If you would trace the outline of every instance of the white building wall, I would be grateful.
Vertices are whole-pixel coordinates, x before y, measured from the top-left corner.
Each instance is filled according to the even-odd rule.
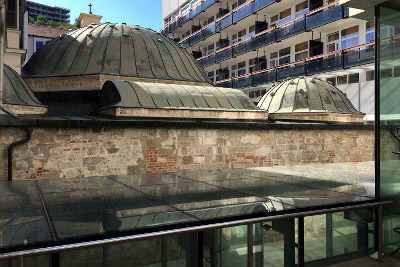
[[[187,0],[163,0],[162,3],[162,16],[163,20],[167,18],[170,15],[176,12],[180,6],[181,6],[187,3],[189,1]]]

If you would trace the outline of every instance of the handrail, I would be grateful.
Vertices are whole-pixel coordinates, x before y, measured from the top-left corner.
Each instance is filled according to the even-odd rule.
[[[221,17],[208,24],[202,28],[195,32],[190,35],[187,36],[179,41],[178,44],[179,44],[191,37],[204,30],[220,21],[226,17],[232,14],[237,12],[237,11],[243,7],[247,6],[250,3],[254,2],[256,0],[252,0],[246,2],[232,10],[228,13]]]
[[[191,12],[192,10],[200,5],[202,4],[200,3],[207,1],[205,0],[199,0],[199,2],[195,4],[195,5],[188,9],[189,10],[179,15],[162,28],[161,31],[162,31],[167,27],[169,26],[180,18]]]
[[[302,63],[308,62],[316,59],[330,56],[347,52],[348,51],[365,47],[370,46],[375,44],[374,40],[364,44],[358,45],[344,49],[338,50],[331,52],[319,55],[296,61],[283,64],[278,66],[256,71],[256,72],[244,74],[244,75],[233,77],[219,81],[213,83],[217,84],[233,80],[235,80],[252,75],[254,75],[267,72],[274,70],[280,69],[291,65],[296,65]]]
[[[378,201],[365,203],[351,204],[344,206],[332,208],[326,208],[283,214],[262,217],[256,218],[244,219],[232,221],[210,224],[195,226],[163,231],[112,238],[103,239],[92,241],[49,247],[27,250],[5,253],[0,255],[0,260],[20,259],[26,257],[32,257],[46,254],[59,253],[74,250],[98,247],[114,244],[124,243],[139,240],[162,237],[194,232],[229,227],[254,223],[259,223],[267,221],[272,221],[318,215],[357,209],[376,207],[393,204],[393,201],[389,200],[382,201]]]
[[[337,4],[339,4],[339,0],[334,2],[326,5],[302,15],[294,18],[290,20],[277,25],[275,25],[263,31],[245,39],[239,42],[231,44],[230,45],[215,51],[209,54],[204,56],[197,59],[198,61],[218,53],[230,48],[238,45],[249,40],[249,39],[253,39],[264,34],[269,32],[283,27],[293,22],[304,18],[313,14],[317,12],[328,8]],[[219,19],[205,26],[201,29],[190,35],[184,38],[180,41],[177,43],[180,43],[184,41],[194,35],[200,32],[204,29],[206,29],[210,25],[219,21]],[[225,15],[226,16],[230,15],[231,12]],[[240,7],[244,5],[243,3]],[[248,3],[250,2],[246,2],[245,4]],[[219,18],[222,19],[223,17]]]

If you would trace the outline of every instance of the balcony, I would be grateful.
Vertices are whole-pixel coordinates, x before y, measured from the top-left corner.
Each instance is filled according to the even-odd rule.
[[[233,80],[233,88],[242,88],[249,87],[253,85],[253,81],[252,76],[248,75],[248,76],[243,77]]]
[[[193,7],[188,11],[182,14],[177,18],[176,18],[169,24],[164,27],[161,31],[165,36],[176,29],[181,26],[189,20],[193,18],[216,2],[218,2],[218,0],[204,0],[196,6]]]
[[[225,19],[220,20],[216,28],[216,32],[218,32],[225,28],[250,15],[261,9],[270,5],[277,0],[252,0],[254,1],[247,2],[232,11],[226,16],[222,17]],[[185,23],[189,20],[192,19],[200,13],[218,1],[219,0],[205,0],[200,4],[194,7],[187,12],[176,18],[162,29],[160,32],[166,35],[172,32]]]
[[[344,67],[347,68],[351,67],[370,63],[374,62],[374,47],[372,46],[365,46],[363,47],[357,48],[347,51],[344,55]]]
[[[306,63],[303,61],[299,61],[301,62],[296,62],[283,65],[284,66],[279,66],[276,70],[276,81],[280,81],[284,80],[288,78],[293,78],[301,76],[305,76],[307,72],[306,71]]]
[[[253,14],[253,2],[250,1],[245,3],[233,11],[232,17],[233,21],[233,23],[237,23],[239,21],[252,14]]]
[[[218,20],[217,20],[215,24],[216,24],[216,32],[218,32],[232,25],[232,14],[229,14],[222,17]]]
[[[349,9],[348,7],[338,6],[332,6],[334,7],[326,8],[322,10],[317,9],[312,11],[307,14],[307,20],[306,27],[307,31],[332,22],[348,16]]]
[[[253,35],[253,49],[255,49],[263,47],[273,43],[276,42],[276,36],[275,31],[274,31],[271,29],[255,35],[254,37]]]
[[[253,12],[256,12],[262,9],[263,8],[268,6],[277,1],[275,0],[255,0],[253,3]]]
[[[224,50],[219,52],[215,54],[215,63],[218,63],[232,57],[232,48],[230,47],[231,48],[224,49]]]
[[[235,57],[245,53],[254,49],[253,46],[253,39],[251,38],[246,38],[248,39],[244,40],[238,44],[234,46],[233,45],[232,52],[232,57]]]
[[[278,29],[276,31],[276,41],[280,41],[282,40],[298,34],[304,32],[306,28],[306,20],[305,16],[301,16],[294,19],[285,23],[278,25]]]
[[[248,74],[237,77],[227,79],[215,83],[216,86],[234,88],[242,88],[261,85],[274,82],[278,82],[289,78],[293,78],[301,76],[308,76],[336,70],[364,64],[374,63],[374,41],[368,43],[329,53],[307,58],[307,59],[289,63],[275,67],[258,71],[252,74]],[[397,58],[400,58],[400,40],[398,45],[394,47],[393,42],[386,42],[387,50],[394,50],[398,51]]]
[[[226,57],[225,53],[220,57],[215,56],[215,63],[218,63],[222,61],[248,52],[288,38],[306,31],[307,29],[311,29],[331,22],[344,17],[345,12],[349,8],[340,6],[335,6],[336,2],[334,2],[318,9],[311,11],[306,14],[275,26],[253,36],[248,40],[239,42],[236,44],[232,44],[232,52],[230,57]],[[243,6],[235,13],[226,15],[215,22],[215,28],[213,23],[208,25],[202,30],[196,33],[191,37],[181,40],[181,45],[185,48],[203,40],[215,32],[218,32],[234,23],[234,15],[242,10],[244,15],[245,13],[246,7],[251,5],[249,4],[247,6]],[[201,60],[202,67],[210,66],[210,60]],[[271,4],[273,1],[262,0],[265,5]],[[253,3],[253,12],[256,1],[254,2],[246,2],[248,3]],[[208,65],[204,65],[206,61]],[[201,33],[206,30],[206,33]]]

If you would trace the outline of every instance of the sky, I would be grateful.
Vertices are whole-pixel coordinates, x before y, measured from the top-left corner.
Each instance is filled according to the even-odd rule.
[[[92,3],[92,13],[94,14],[103,16],[101,23],[108,21],[112,23],[120,23],[125,22],[132,25],[139,25],[146,28],[150,27],[152,29],[158,31],[162,29],[163,22],[162,21],[162,0],[67,0],[63,1],[57,0],[32,0],[30,1],[51,6],[56,6],[70,9],[70,20],[72,24],[78,16],[79,18],[80,13],[89,13],[89,4]]]

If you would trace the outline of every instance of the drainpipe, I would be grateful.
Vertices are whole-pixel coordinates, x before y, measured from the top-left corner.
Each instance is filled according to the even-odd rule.
[[[4,0],[0,0],[0,110],[1,110],[14,118],[19,118],[17,114],[7,108],[3,105],[3,76],[4,76],[3,72],[4,66],[3,67],[4,61],[5,42],[6,38],[6,18],[5,20],[6,12],[6,8]]]
[[[20,145],[24,144],[30,141],[31,137],[32,129],[27,127],[24,127],[24,128],[26,132],[26,138],[22,140],[17,141],[11,144],[10,145],[8,148],[8,181],[12,181],[13,177],[12,178],[13,162],[13,148]]]

